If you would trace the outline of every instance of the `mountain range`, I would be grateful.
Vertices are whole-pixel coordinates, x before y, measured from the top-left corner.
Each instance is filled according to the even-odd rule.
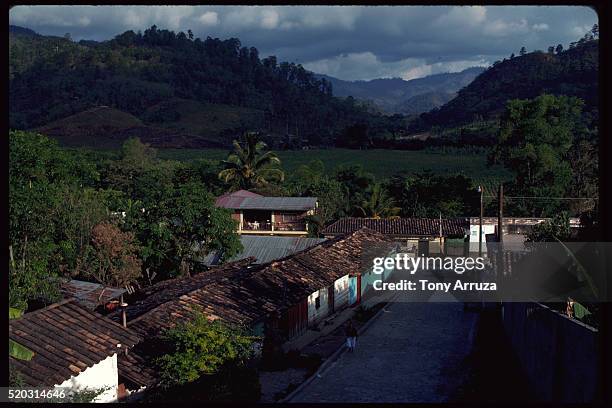
[[[310,72],[297,63],[277,62],[274,56],[260,59],[256,48],[243,46],[238,39],[189,38],[185,33],[158,29],[154,26],[141,33],[125,32],[108,41],[73,41],[68,37],[42,36],[26,28],[11,26],[9,30],[9,120],[11,128],[39,131],[59,139],[63,145],[117,147],[128,137],[136,136],[157,147],[227,147],[243,131],[258,131],[273,148],[313,146],[368,147],[393,147],[395,142],[413,134],[423,134],[434,128],[451,130],[472,123],[492,123],[502,114],[508,100],[533,98],[543,93],[580,97],[584,102],[585,120],[596,124],[598,110],[599,40],[580,39],[567,50],[536,51],[498,61],[488,68],[475,67],[456,73],[438,74],[408,81],[398,78],[363,81],[346,81]],[[479,130],[464,133],[463,144],[474,143],[474,139],[491,138]],[[492,135],[496,126],[489,126]]]
[[[459,91],[456,97],[440,107],[421,114],[418,120],[413,122],[412,131],[423,131],[433,126],[444,127],[451,127],[482,120],[493,120],[499,118],[506,106],[507,101],[513,99],[532,99],[544,93],[577,97],[583,100],[586,117],[595,123],[598,117],[599,91],[599,39],[587,40],[583,38],[568,49],[557,52],[536,51],[498,61],[478,76],[468,85]]]
[[[258,131],[267,142],[278,147],[299,147],[305,144],[333,146],[341,136],[352,138],[350,133],[355,125],[366,126],[370,137],[383,137],[392,128],[402,128],[401,119],[389,117],[368,109],[352,100],[333,97],[329,81],[316,77],[297,63],[277,61],[275,56],[260,58],[257,48],[243,46],[239,39],[195,38],[190,34],[151,27],[142,32],[126,31],[107,41],[72,41],[69,35],[62,37],[40,35],[27,28],[9,26],[9,120],[11,128],[40,131],[57,138],[66,145],[118,146],[126,138],[135,135],[158,147],[199,147],[230,146],[231,142],[246,131]]]
[[[365,81],[348,81],[317,73],[317,77],[324,78],[332,84],[332,91],[334,96],[341,97],[351,96],[359,100],[366,101],[384,113],[410,115],[425,112],[442,105],[454,98],[459,90],[471,83],[478,75],[484,71],[485,67],[471,67],[460,72],[435,74],[420,78],[409,80],[398,78],[384,78]]]

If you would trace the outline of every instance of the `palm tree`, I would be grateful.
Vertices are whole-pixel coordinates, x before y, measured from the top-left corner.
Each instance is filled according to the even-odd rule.
[[[356,207],[363,213],[363,216],[377,219],[384,218],[393,218],[397,217],[401,209],[401,208],[395,206],[395,201],[390,197],[387,194],[380,183],[377,183],[372,186],[369,197],[368,199],[363,201],[361,206]]]
[[[268,184],[272,180],[284,181],[284,172],[275,166],[280,165],[280,159],[272,151],[264,151],[268,147],[263,141],[259,141],[256,133],[249,132],[245,134],[245,142],[242,146],[238,140],[233,141],[234,150],[223,163],[226,168],[219,173],[219,178],[226,182],[232,183],[238,187],[248,189]]]

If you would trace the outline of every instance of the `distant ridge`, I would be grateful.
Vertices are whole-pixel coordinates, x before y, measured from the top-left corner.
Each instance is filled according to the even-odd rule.
[[[599,55],[598,40],[578,42],[574,47],[559,53],[549,53],[537,51],[498,62],[475,78],[470,84],[458,92],[457,97],[431,112],[423,113],[413,127],[414,132],[424,131],[434,126],[450,127],[465,124],[477,120],[495,119],[504,111],[507,101],[513,99],[531,99],[543,93],[580,97],[585,103],[585,110],[595,119],[598,114],[598,91]]]
[[[364,81],[347,81],[321,74],[317,74],[318,77],[331,81],[333,96],[346,97],[351,96],[357,99],[371,102],[385,113],[416,114],[428,111],[443,104],[451,99],[457,91],[466,86],[486,69],[483,67],[472,67],[456,73],[441,73],[411,80],[406,80],[399,78],[383,78]]]

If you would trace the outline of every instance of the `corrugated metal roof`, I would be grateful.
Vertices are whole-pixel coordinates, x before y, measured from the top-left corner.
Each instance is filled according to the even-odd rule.
[[[230,259],[230,261],[236,261],[251,257],[258,259],[255,263],[259,264],[268,262],[285,257],[294,253],[318,244],[326,240],[326,238],[289,237],[271,236],[254,236],[242,235],[240,239],[244,249],[237,255]],[[202,261],[205,265],[215,265],[219,263],[221,253],[215,251],[206,256]]]
[[[233,193],[223,195],[217,198],[215,205],[219,207],[234,209],[270,210],[305,211],[311,209],[315,209],[317,200],[316,197],[266,197],[244,190],[240,190]]]
[[[103,305],[110,301],[110,300],[117,299],[123,294],[127,292],[127,290],[123,288],[108,287],[101,284],[72,279],[62,283],[60,288],[64,298],[75,298],[81,305],[93,310],[99,305]]]
[[[236,208],[246,198],[264,197],[260,195],[246,190],[238,190],[238,191],[222,195],[215,200],[215,205],[219,207],[230,208]]]
[[[276,210],[299,211],[304,211],[315,208],[317,200],[316,197],[261,197],[257,198],[245,198],[236,209],[265,210]]]

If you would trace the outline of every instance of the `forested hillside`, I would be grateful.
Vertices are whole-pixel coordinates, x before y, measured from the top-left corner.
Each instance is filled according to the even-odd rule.
[[[472,67],[456,73],[446,73],[430,75],[425,77],[411,80],[404,80],[400,78],[384,78],[365,81],[347,81],[323,75],[317,76],[332,83],[333,96],[344,97],[350,96],[365,101],[370,101],[383,111],[390,114],[412,114],[426,112],[445,103],[452,98],[457,91],[471,83],[485,68],[479,67]]]
[[[530,99],[542,94],[565,95],[577,97],[585,101],[585,117],[590,120],[596,120],[598,113],[598,62],[599,56],[598,39],[589,34],[572,45],[570,49],[563,51],[562,46],[552,47],[547,52],[537,51],[498,61],[474,80],[471,84],[459,91],[456,97],[438,109],[422,114],[419,119],[411,124],[411,131],[422,131],[434,127],[451,127],[477,121],[497,119],[506,107],[507,101],[514,99]]]
[[[11,128],[46,130],[55,136],[67,138],[69,143],[84,139],[95,145],[124,140],[129,136],[136,135],[155,145],[169,147],[199,146],[226,145],[244,130],[258,130],[274,142],[297,145],[334,145],[339,135],[345,135],[355,125],[366,126],[369,137],[388,137],[389,130],[399,126],[399,118],[392,118],[368,111],[350,98],[343,100],[333,97],[330,82],[319,79],[299,65],[286,62],[278,63],[274,55],[260,60],[257,48],[243,46],[239,39],[195,38],[190,31],[177,33],[152,26],[143,33],[126,32],[107,42],[72,41],[68,35],[64,38],[38,35],[30,30],[12,26],[9,38],[10,124]],[[130,117],[128,124],[117,123],[118,131],[110,134],[88,113],[108,108],[120,111],[112,117]],[[92,117],[92,122],[83,124],[83,117]]]

